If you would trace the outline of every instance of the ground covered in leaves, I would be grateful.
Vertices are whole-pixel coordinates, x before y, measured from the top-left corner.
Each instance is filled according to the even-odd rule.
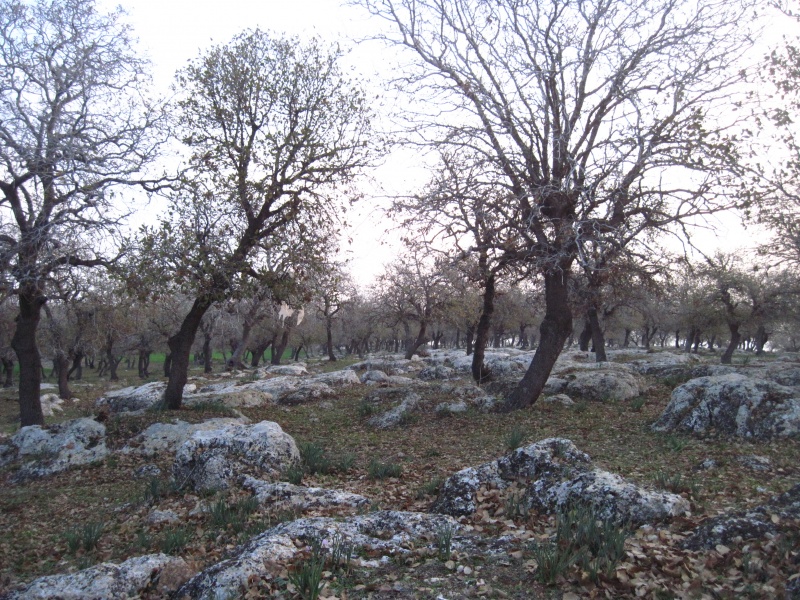
[[[800,573],[800,524],[786,524],[779,536],[697,552],[682,550],[680,544],[690,530],[707,517],[760,504],[800,482],[800,441],[793,439],[759,443],[719,438],[655,434],[648,428],[666,405],[675,382],[649,378],[642,396],[627,402],[577,402],[574,406],[538,402],[530,409],[510,414],[448,413],[406,419],[401,427],[380,432],[369,426],[363,402],[366,386],[349,387],[332,399],[295,406],[266,406],[241,410],[253,422],[273,420],[295,439],[307,457],[305,473],[291,475],[304,485],[340,489],[364,495],[372,501],[371,509],[428,511],[443,480],[457,470],[495,459],[513,447],[550,437],[569,438],[600,467],[638,483],[679,492],[691,501],[692,513],[665,525],[646,526],[627,533],[622,554],[614,565],[596,571],[580,561],[547,574],[540,548],[559,531],[556,517],[521,510],[517,490],[481,489],[477,513],[460,519],[469,535],[480,541],[468,551],[452,550],[446,540],[437,540],[437,552],[420,545],[407,555],[364,568],[370,556],[324,572],[323,598],[606,598],[629,597],[668,598],[780,598],[787,581]],[[157,552],[181,555],[197,571],[224,558],[238,544],[280,522],[319,512],[296,513],[260,507],[241,491],[202,495],[176,490],[170,481],[171,455],[149,461],[113,452],[105,461],[24,485],[10,485],[7,473],[0,473],[0,591],[41,575],[74,571],[97,563]],[[153,422],[180,419],[193,422],[230,414],[222,405],[209,405],[178,411],[149,412],[139,417],[110,417],[106,422],[109,449],[116,450]],[[90,378],[72,388],[80,398],[48,422],[96,414],[92,404],[111,384]],[[270,582],[253,582],[250,596],[300,597],[290,575],[301,566],[285,565],[285,575]],[[16,394],[6,389],[0,401],[0,432],[10,434],[17,428]],[[176,524],[152,522],[154,510],[190,515]],[[766,456],[771,462],[765,470],[755,470],[739,462],[746,455]],[[137,478],[133,473],[146,462],[161,468],[160,476]],[[310,362],[311,371],[346,367],[346,360],[333,364]],[[481,546],[499,539],[501,551],[481,551]],[[705,471],[697,467],[710,458],[717,467]],[[139,383],[129,371],[129,379],[113,386]]]

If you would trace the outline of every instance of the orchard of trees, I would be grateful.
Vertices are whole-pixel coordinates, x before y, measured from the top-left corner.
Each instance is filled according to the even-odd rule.
[[[430,347],[456,347],[473,356],[472,374],[478,383],[494,377],[483,361],[487,347],[512,346],[535,351],[529,369],[503,406],[508,411],[535,403],[562,349],[573,344],[604,361],[606,346],[718,351],[722,363],[731,362],[734,351],[800,350],[800,205],[796,184],[800,162],[794,115],[800,106],[800,47],[784,40],[763,57],[753,44],[766,17],[797,27],[791,5],[748,0],[543,0],[539,2],[452,0],[353,0],[374,19],[382,46],[400,59],[390,84],[407,103],[393,109],[392,136],[377,126],[387,120],[359,76],[345,68],[339,46],[252,29],[206,49],[179,70],[168,101],[149,96],[149,65],[136,51],[122,11],[105,12],[92,0],[0,0],[0,240],[2,361],[4,385],[18,385],[21,425],[42,424],[41,379],[51,370],[63,399],[86,367],[115,380],[120,368],[136,368],[140,378],[165,377],[167,407],[178,410],[192,363],[210,372],[315,355],[331,360],[374,352],[403,352],[408,359]],[[428,180],[394,201],[388,217],[404,232],[404,249],[373,284],[360,287],[338,255],[347,203],[361,196],[360,179],[396,145],[409,144],[434,158]],[[721,213],[761,228],[748,253],[682,253]],[[131,215],[146,203],[160,211],[158,222],[135,229]],[[154,353],[165,356],[162,373],[149,366]]]

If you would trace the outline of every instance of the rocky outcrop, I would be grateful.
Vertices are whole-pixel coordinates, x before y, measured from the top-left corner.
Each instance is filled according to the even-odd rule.
[[[82,418],[68,421],[45,427],[36,425],[23,427],[13,436],[5,450],[0,449],[0,465],[18,461],[20,465],[13,475],[11,480],[16,482],[45,477],[68,469],[74,466],[88,464],[105,458],[109,452],[105,443],[106,428],[101,423],[89,418]]]
[[[598,402],[611,401],[624,401],[637,397],[640,393],[638,382],[634,375],[624,370],[591,369],[577,372],[572,375],[563,391],[571,397],[579,397],[585,400]]]
[[[692,354],[676,354],[669,352],[657,352],[646,356],[628,363],[637,373],[644,375],[651,375],[661,377],[671,377],[688,375],[692,369],[700,360],[699,356]]]
[[[716,516],[703,521],[682,544],[684,548],[692,550],[711,549],[720,544],[727,546],[740,542],[745,542],[749,540],[770,538],[782,532],[795,532],[800,530],[800,483],[785,493],[772,498],[768,503],[749,509]]]
[[[281,506],[302,510],[313,509],[344,508],[364,508],[370,505],[370,500],[361,495],[339,490],[294,485],[286,482],[268,482],[249,477],[245,477],[242,483],[243,488],[252,491],[260,504],[272,507]]]
[[[388,404],[393,404],[393,407],[370,418],[368,422],[372,426],[378,429],[387,429],[402,424],[416,408],[420,400],[420,395],[407,388],[378,388],[370,391],[362,401],[366,404],[381,408]]]
[[[401,556],[410,552],[408,548],[421,543],[435,546],[436,532],[448,527],[451,532],[457,532],[460,525],[448,516],[396,511],[378,511],[366,515],[339,519],[322,517],[301,519],[281,524],[265,532],[232,551],[231,557],[210,567],[191,579],[176,593],[176,597],[204,600],[238,596],[240,586],[246,586],[250,578],[270,580],[278,576],[286,562],[292,560],[301,550],[303,544],[315,540],[321,540],[324,547],[331,547],[334,538],[370,554],[383,553],[388,556]],[[371,566],[369,562],[356,559],[363,566]]]
[[[678,431],[696,433],[713,431],[719,434],[750,438],[769,438],[790,436],[800,433],[800,396],[794,389],[763,379],[752,379],[740,374],[729,374],[718,376],[693,379],[675,389],[669,403],[659,418],[652,426],[652,430],[661,432]]]
[[[593,467],[590,457],[577,449],[571,441],[558,438],[549,438],[519,449],[493,462],[460,471],[446,480],[431,510],[455,516],[469,515],[476,510],[475,494],[482,485],[503,489],[513,482],[524,482],[525,490],[523,501],[528,508],[551,513],[576,503],[590,505],[605,519],[635,525],[660,521],[683,514],[690,509],[688,501],[677,495],[665,492],[643,489],[617,475]]]
[[[445,380],[450,379],[456,376],[454,369],[441,365],[437,365],[424,368],[418,374],[418,378],[425,381],[438,380]]]
[[[153,408],[162,403],[166,386],[165,382],[157,381],[138,386],[133,386],[107,392],[104,396],[98,399],[95,404],[96,408],[107,407],[112,414],[123,413],[140,413],[146,410]],[[184,389],[184,393],[196,390],[194,385],[187,385]]]
[[[102,563],[76,573],[41,577],[22,588],[3,596],[4,600],[125,600],[139,597],[147,593],[163,597],[167,597],[188,579],[193,574],[183,558],[168,556],[164,554],[154,554],[129,559],[119,564],[109,563]]]
[[[196,431],[178,450],[173,465],[173,476],[179,485],[201,490],[226,489],[240,476],[248,473],[259,477],[278,478],[282,472],[298,463],[300,456],[295,441],[275,422],[263,421],[254,425],[229,425],[220,429]]]
[[[387,357],[385,358],[373,358],[354,364],[347,368],[351,370],[379,370],[384,372],[389,375],[402,375],[417,371],[422,366],[414,361],[398,358]]]
[[[188,423],[177,419],[171,423],[155,423],[131,439],[126,446],[119,451],[124,454],[132,454],[144,457],[157,457],[162,456],[166,453],[175,453],[178,448],[198,431],[218,430],[228,425],[243,424],[248,420],[226,418],[212,419],[199,423]]]

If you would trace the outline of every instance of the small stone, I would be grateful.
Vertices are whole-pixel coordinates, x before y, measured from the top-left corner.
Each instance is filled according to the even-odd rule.
[[[447,560],[444,565],[446,569],[450,570],[454,570],[456,567],[455,562],[451,560]]]
[[[722,557],[730,552],[730,549],[726,546],[722,544],[716,544],[715,549]]]
[[[468,566],[464,566],[463,570],[463,574],[467,576],[471,575],[473,573],[473,569]]]

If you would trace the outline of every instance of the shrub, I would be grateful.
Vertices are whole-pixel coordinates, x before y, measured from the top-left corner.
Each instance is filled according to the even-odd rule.
[[[180,528],[165,531],[163,537],[161,538],[159,546],[162,552],[166,554],[176,554],[185,548],[189,541],[190,537],[189,533],[186,529]]]
[[[299,563],[293,566],[288,575],[289,580],[294,586],[297,592],[303,600],[317,600],[322,587],[322,575],[324,567],[324,558],[321,545],[318,539],[313,539],[309,541],[311,550],[309,556]]]
[[[358,415],[361,419],[367,418],[377,413],[379,411],[379,407],[365,399],[363,399],[358,406]]]
[[[256,511],[258,507],[258,500],[254,497],[250,497],[229,504],[225,499],[221,499],[212,505],[210,512],[212,526],[218,529],[227,529],[230,527],[235,533],[239,533],[245,529],[246,523],[249,515]]]
[[[368,467],[368,475],[370,479],[376,480],[394,477],[400,477],[402,473],[402,467],[395,463],[383,463],[373,458]]]
[[[417,498],[421,499],[426,496],[433,495],[437,494],[444,482],[444,478],[440,476],[436,476],[424,484],[418,489],[417,494]]]
[[[452,539],[455,529],[453,525],[449,523],[441,526],[436,530],[436,536],[437,554],[440,560],[444,561],[449,560],[452,552]]]
[[[315,473],[328,474],[331,470],[331,466],[330,462],[326,456],[324,448],[312,442],[303,442],[299,444],[299,450],[303,463],[305,472],[309,474],[317,474]]]
[[[526,432],[522,429],[518,427],[514,427],[507,433],[505,440],[505,445],[507,450],[511,451],[515,450],[521,446],[526,436]]]
[[[576,561],[577,557],[570,547],[550,542],[534,543],[531,548],[533,556],[536,561],[537,565],[535,576],[538,581],[546,585],[552,585],[556,583],[557,579],[571,567]]]
[[[104,527],[104,522],[89,522],[83,526],[80,537],[81,545],[86,552],[90,552],[95,550],[103,533]]]

